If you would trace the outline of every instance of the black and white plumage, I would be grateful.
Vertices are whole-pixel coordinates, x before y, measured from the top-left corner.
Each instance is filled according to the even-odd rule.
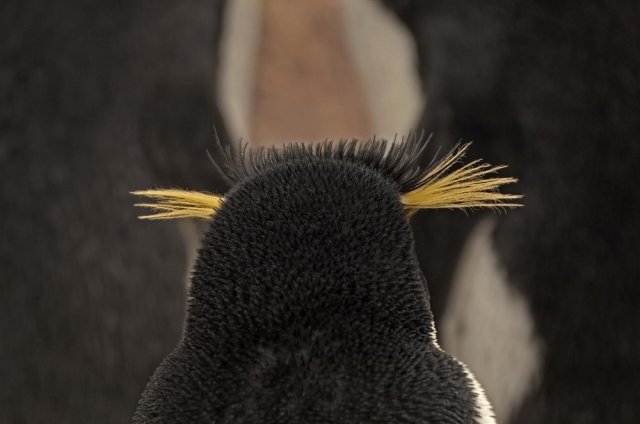
[[[478,383],[464,365],[440,349],[437,343],[427,286],[414,251],[414,242],[396,182],[371,165],[384,158],[384,152],[373,143],[359,155],[373,154],[376,158],[367,164],[326,154],[316,154],[310,149],[289,149],[286,158],[262,160],[233,187],[214,216],[202,242],[192,276],[188,314],[182,340],[155,373],[143,395],[134,419],[135,423],[374,423],[493,423],[491,409]]]

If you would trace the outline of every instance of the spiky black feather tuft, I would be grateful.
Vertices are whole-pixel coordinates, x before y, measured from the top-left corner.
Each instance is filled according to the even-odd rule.
[[[425,166],[423,158],[431,137],[424,139],[424,135],[411,134],[392,141],[374,138],[364,141],[355,139],[327,140],[316,143],[288,143],[281,146],[259,147],[249,147],[248,143],[242,143],[235,149],[223,147],[218,143],[219,159],[210,156],[214,164],[232,186],[242,180],[253,176],[280,163],[302,161],[311,156],[357,163],[379,172],[397,186],[399,192],[406,193],[416,188],[437,162],[435,158]]]

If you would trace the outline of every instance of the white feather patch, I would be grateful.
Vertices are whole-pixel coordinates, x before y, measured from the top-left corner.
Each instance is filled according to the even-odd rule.
[[[448,305],[442,323],[442,340],[445,350],[465,362],[482,383],[492,402],[498,422],[507,421],[512,413],[520,404],[531,387],[537,383],[541,365],[541,344],[535,332],[535,328],[526,299],[508,282],[506,272],[499,262],[494,251],[491,238],[495,224],[494,219],[484,219],[473,231],[462,254],[453,282]]]

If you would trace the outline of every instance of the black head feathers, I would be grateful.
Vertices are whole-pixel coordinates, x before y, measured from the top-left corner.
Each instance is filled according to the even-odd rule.
[[[423,200],[423,189],[444,205],[461,205],[463,193],[478,197],[467,205],[511,206],[509,198],[496,192],[493,180],[479,178],[495,169],[477,163],[450,170],[467,148],[462,146],[424,170],[411,155],[421,153],[414,144],[398,145],[374,141],[362,144],[355,142],[326,143],[313,146],[293,145],[282,150],[242,151],[226,165],[235,187],[224,197],[188,192],[145,192],[160,201],[155,218],[214,215],[203,240],[192,275],[189,304],[183,339],[155,373],[143,395],[134,419],[136,423],[425,423],[493,423],[491,409],[476,381],[464,366],[438,347],[426,284],[418,265],[406,212]]]
[[[246,144],[242,144],[236,151],[232,151],[230,147],[221,148],[224,167],[217,166],[231,185],[232,185],[265,169],[283,162],[302,160],[311,156],[331,160],[339,160],[359,164],[379,172],[395,184],[400,192],[407,192],[417,187],[429,168],[420,165],[429,141],[413,135],[392,142],[374,138],[368,141],[350,140],[343,139],[338,141],[328,140],[318,143],[293,143],[285,144],[281,147],[276,146],[251,148]],[[217,160],[211,159],[216,164]]]

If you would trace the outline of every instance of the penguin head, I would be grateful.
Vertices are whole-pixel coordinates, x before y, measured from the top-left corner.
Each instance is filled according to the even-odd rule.
[[[156,371],[143,394],[134,418],[135,423],[451,423],[493,423],[491,408],[470,371],[438,346],[426,282],[418,264],[408,219],[406,193],[421,188],[420,182],[439,162],[424,170],[416,161],[417,143],[390,147],[382,142],[363,144],[352,142],[313,148],[297,145],[288,149],[262,151],[249,158],[237,158],[229,172],[234,186],[216,206],[208,229],[203,238],[192,275],[187,316],[182,340]],[[510,197],[504,197],[500,206],[509,205]]]

